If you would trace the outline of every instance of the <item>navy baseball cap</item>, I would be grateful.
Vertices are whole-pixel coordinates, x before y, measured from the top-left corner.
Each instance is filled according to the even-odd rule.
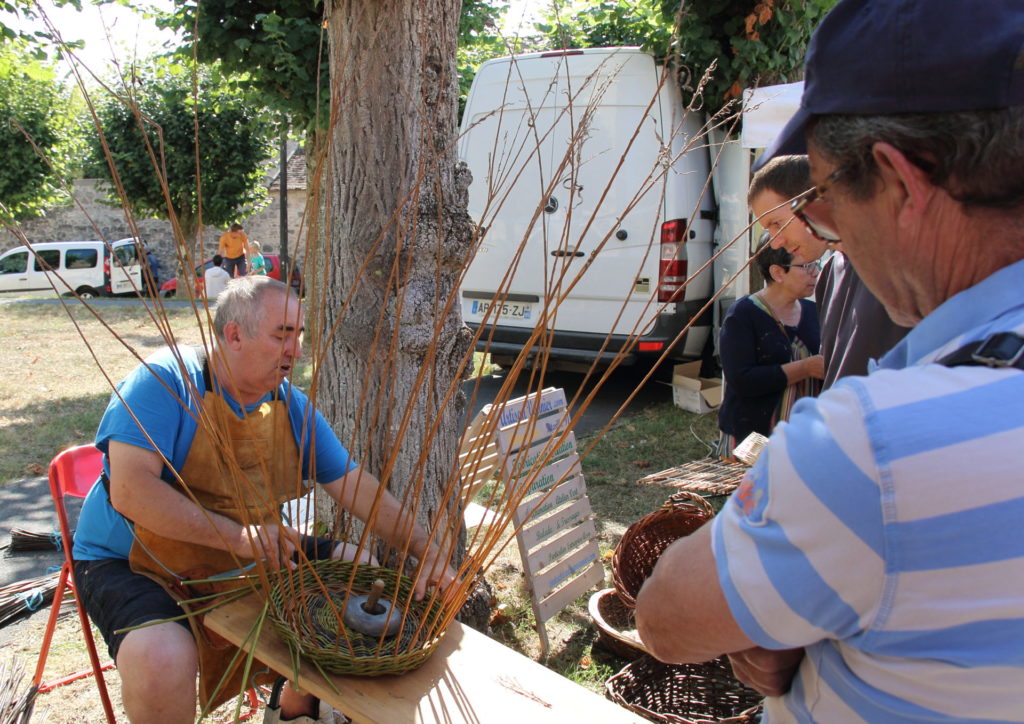
[[[817,27],[809,43],[805,66],[805,85],[799,109],[779,136],[755,162],[754,171],[776,155],[806,153],[805,129],[812,116],[826,114],[858,115],[942,112],[1004,108],[1024,103],[1024,0],[841,0]]]

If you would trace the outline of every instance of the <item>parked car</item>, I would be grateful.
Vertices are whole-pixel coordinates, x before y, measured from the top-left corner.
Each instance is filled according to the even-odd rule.
[[[143,287],[142,267],[139,261],[139,246],[133,238],[127,238],[107,243],[96,240],[89,241],[43,242],[32,244],[32,251],[26,246],[19,246],[0,254],[0,292],[28,292],[57,290],[62,295],[77,294],[84,299],[108,295],[135,294]]]
[[[292,268],[289,274],[291,286],[301,298],[304,294],[304,287],[301,277],[300,264],[293,262]],[[281,262],[279,254],[263,254],[270,268],[268,276],[275,279],[281,280]],[[208,258],[203,264],[195,266],[196,280],[196,292],[201,295],[204,288],[204,272],[212,266],[212,258]],[[178,278],[174,277],[160,285],[160,296],[164,298],[171,298],[177,296]]]

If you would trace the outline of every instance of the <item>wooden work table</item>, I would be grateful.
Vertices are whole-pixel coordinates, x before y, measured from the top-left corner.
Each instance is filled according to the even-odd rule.
[[[407,722],[489,724],[511,722],[572,724],[579,722],[602,724],[643,721],[640,717],[472,629],[454,621],[441,641],[437,651],[419,668],[403,675],[374,677],[332,676],[333,689],[311,664],[301,661],[298,685],[345,713],[356,723],[403,724]],[[210,629],[240,647],[245,644],[254,623],[258,618],[263,604],[252,595],[222,606],[206,615],[205,622]],[[292,675],[290,650],[268,621],[255,645],[255,656],[281,674]]]

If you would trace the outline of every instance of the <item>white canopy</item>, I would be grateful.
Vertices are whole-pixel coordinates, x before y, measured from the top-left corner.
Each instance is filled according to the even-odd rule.
[[[758,149],[767,147],[777,136],[788,121],[798,109],[803,91],[803,81],[799,82],[744,90],[743,121],[741,144],[743,148]]]

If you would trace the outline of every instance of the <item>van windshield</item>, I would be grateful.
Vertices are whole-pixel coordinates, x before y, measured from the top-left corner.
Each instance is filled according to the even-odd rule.
[[[20,252],[8,255],[0,259],[0,274],[12,274],[25,273],[27,269],[27,265],[28,251]]]

